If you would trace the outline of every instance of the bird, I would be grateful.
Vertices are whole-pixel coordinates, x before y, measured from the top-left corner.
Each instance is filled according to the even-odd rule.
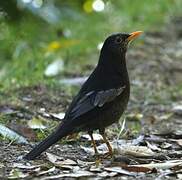
[[[98,130],[107,146],[108,150],[108,155],[112,155],[113,151],[111,146],[106,136],[105,132],[105,128],[109,126],[114,123],[118,122],[126,108],[129,100],[130,92],[130,82],[127,68],[126,59],[126,53],[129,43],[143,33],[141,31],[137,31],[130,33],[115,33],[108,36],[104,42],[100,52],[99,60],[95,68],[84,84],[83,84],[78,93],[73,99],[68,108],[66,112],[63,120],[53,132],[46,138],[36,146],[27,154],[23,158],[27,160],[32,160],[39,156],[43,152],[62,138],[72,134],[82,132],[80,131],[88,132],[96,155],[98,155],[98,151],[96,145],[96,143],[93,137],[93,131]]]

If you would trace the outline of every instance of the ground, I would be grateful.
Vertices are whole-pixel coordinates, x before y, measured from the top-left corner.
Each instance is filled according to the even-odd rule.
[[[0,62],[0,144],[1,148],[0,155],[0,179],[9,178],[15,179],[26,178],[32,179],[91,178],[101,179],[109,177],[117,179],[152,179],[156,178],[163,179],[181,179],[182,155],[181,147],[182,143],[181,119],[182,113],[182,64],[181,60],[182,54],[182,19],[181,12],[182,0],[153,1],[149,0],[105,1],[106,9],[102,12],[87,12],[84,5],[92,7],[91,0],[84,0],[77,4],[71,1],[61,4],[61,15],[57,23],[48,24],[40,18],[24,11],[17,21],[15,17],[9,22],[0,12],[0,49],[1,53]],[[99,46],[108,34],[115,32],[131,32],[137,30],[144,30],[143,35],[135,41],[131,43],[127,53],[127,63],[131,85],[131,94],[129,103],[125,114],[121,117],[120,122],[107,128],[107,135],[114,149],[114,157],[100,158],[94,156],[91,144],[85,132],[64,139],[51,147],[36,160],[27,162],[21,158],[37,143],[51,133],[61,120],[60,116],[65,112],[73,97],[79,90],[81,82],[89,75],[96,65],[99,54]],[[46,69],[58,61],[59,72],[51,76]],[[105,153],[107,150],[97,133],[96,136],[98,148],[101,154]],[[18,134],[20,138],[16,140]]]
[[[139,179],[147,177],[153,179],[154,175],[163,177],[168,176],[175,178],[179,176],[174,172],[180,171],[180,167],[164,171],[156,170],[158,168],[146,169],[128,169],[123,165],[149,164],[152,162],[165,162],[171,160],[181,160],[182,154],[180,141],[182,137],[182,131],[181,114],[174,108],[182,102],[182,93],[181,89],[182,75],[181,77],[182,67],[181,61],[182,53],[182,35],[175,18],[174,18],[160,31],[145,32],[142,40],[138,45],[131,44],[127,56],[127,61],[131,83],[131,95],[129,104],[125,115],[121,118],[121,122],[126,118],[126,126],[120,138],[126,144],[142,135],[142,139],[137,142],[139,146],[145,146],[152,150],[156,154],[149,157],[135,157],[135,155],[124,155],[116,153],[112,159],[101,160],[101,162],[95,162],[95,157],[87,152],[83,150],[82,146],[86,147],[90,147],[90,141],[83,139],[80,135],[74,138],[64,140],[51,147],[47,152],[56,154],[62,161],[66,159],[73,160],[76,164],[72,162],[65,165],[56,164],[56,161],[50,160],[49,154],[43,154],[37,160],[30,162],[26,162],[20,158],[27,153],[31,149],[30,145],[16,143],[16,141],[11,142],[6,139],[2,139],[0,143],[1,147],[0,156],[0,173],[2,177],[22,177],[26,176],[45,179],[49,177],[55,178],[59,178],[59,174],[68,173],[72,173],[71,177],[78,177],[73,175],[78,169],[85,172],[79,177],[86,176],[91,176],[99,178],[113,176],[117,179],[120,177],[128,177],[132,178],[134,176]],[[27,137],[30,142],[37,140],[36,136],[39,136],[38,142],[52,131],[59,122],[53,118],[49,118],[45,117],[45,113],[49,114],[54,113],[65,112],[73,96],[63,90],[60,90],[59,86],[55,87],[50,87],[40,83],[39,85],[3,92],[0,105],[1,119],[5,119],[9,127],[14,130]],[[52,130],[36,130],[36,134],[33,130],[27,128],[26,123],[34,118],[44,119],[47,126]],[[113,125],[106,130],[111,143],[117,139],[122,123]],[[114,167],[113,166],[122,167],[127,170],[130,174],[129,176],[122,172],[117,173],[113,170],[103,169],[106,167]],[[52,171],[44,173],[42,176],[39,172],[55,167]],[[91,71],[95,65],[87,66],[87,72]],[[146,173],[137,173],[134,171]]]

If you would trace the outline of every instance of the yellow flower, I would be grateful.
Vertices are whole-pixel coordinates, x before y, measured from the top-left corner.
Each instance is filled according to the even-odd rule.
[[[56,41],[51,42],[48,46],[48,51],[53,51],[59,49],[61,46],[60,42]]]
[[[93,2],[93,0],[86,0],[83,5],[83,8],[86,13],[91,13],[93,10],[92,6]]]
[[[66,48],[68,48],[79,43],[79,40],[61,40],[61,42],[57,41],[53,41],[49,43],[47,48],[47,52],[51,52],[55,51],[59,49]]]

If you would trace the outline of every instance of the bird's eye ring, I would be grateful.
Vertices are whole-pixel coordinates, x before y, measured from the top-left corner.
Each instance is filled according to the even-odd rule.
[[[121,43],[122,39],[121,37],[117,36],[115,40],[116,43]]]

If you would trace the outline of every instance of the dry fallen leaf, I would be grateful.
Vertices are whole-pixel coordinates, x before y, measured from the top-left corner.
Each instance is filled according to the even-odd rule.
[[[98,176],[103,178],[106,177],[113,177],[119,174],[116,172],[108,172],[104,171],[102,172],[97,174]]]
[[[44,171],[41,171],[37,174],[39,175],[43,175],[54,172],[56,170],[55,166],[49,169]]]
[[[61,120],[63,120],[65,115],[66,114],[62,112],[57,114],[55,113],[51,113],[50,115],[54,118]]]
[[[182,105],[175,105],[172,110],[174,110],[172,111],[178,115],[182,115]]]
[[[12,167],[14,168],[25,169],[34,169],[40,167],[40,165],[32,165],[28,164],[26,165],[22,163],[13,163]]]
[[[92,172],[98,173],[96,172],[102,172],[103,171],[101,167],[97,166],[99,167],[95,166],[91,166],[89,170]]]
[[[175,140],[178,145],[182,146],[182,139],[177,139],[179,140]]]
[[[101,135],[99,134],[93,133],[93,137],[95,141],[102,141],[103,139]],[[85,134],[80,137],[88,141],[91,141],[91,139],[89,135],[87,134]]]
[[[172,147],[172,144],[170,143],[164,142],[161,146],[161,148],[166,149],[168,149]]]
[[[163,120],[167,120],[172,117],[173,113],[169,113],[159,116],[157,116],[156,119]]]
[[[181,171],[178,175],[177,173],[177,179],[182,179],[182,175]]]
[[[161,151],[161,148],[157,147],[154,143],[150,143],[147,141],[146,141],[148,148],[149,148],[154,151]]]
[[[133,172],[138,172],[139,173],[140,172],[149,173],[153,171],[153,169],[145,167],[138,166],[140,167],[133,166],[121,165],[122,168],[128,171]]]
[[[132,176],[137,175],[135,173],[131,172],[128,171],[123,169],[120,167],[108,167],[103,169],[110,172],[114,172],[125,175]]]
[[[64,160],[63,158],[53,154],[51,153],[47,153],[46,151],[47,159],[56,166],[62,167],[65,166],[63,167],[69,166],[73,166],[77,165],[77,162],[73,161],[74,160],[68,159]],[[69,169],[71,168],[69,167],[68,167]]]
[[[95,162],[92,162],[82,161],[78,159],[77,162],[78,165],[82,167],[87,167],[87,166],[95,164]]]
[[[54,164],[57,160],[63,160],[63,158],[58,156],[51,153],[46,152],[47,160]]]
[[[58,166],[63,165],[76,165],[78,164],[74,161],[70,159],[66,159],[66,160],[56,162],[56,165],[60,165]]]
[[[0,169],[1,169],[6,166],[4,164],[0,162]]]
[[[86,147],[82,146],[79,147],[88,154],[93,155],[96,153],[94,151],[93,148]]]
[[[127,145],[125,146],[117,146],[113,149],[119,154],[130,155],[136,157],[149,157],[154,155],[155,154],[152,150],[147,147],[143,146],[131,146]]]
[[[12,130],[2,124],[0,124],[0,134],[5,137],[11,140],[15,140],[16,142],[22,144],[20,143],[27,144],[28,144],[28,141],[22,136],[18,134]]]
[[[72,170],[74,172],[80,170],[80,167],[79,166],[67,165],[61,164],[56,166],[58,167],[58,166],[62,169],[67,170]]]
[[[66,177],[70,178],[74,178],[87,177],[95,176],[95,174],[88,171],[78,171],[75,173],[68,173],[51,176],[42,178],[42,180],[56,179],[61,178],[66,178]]]
[[[34,141],[36,139],[36,135],[35,132],[30,128],[26,126],[28,125],[21,124],[16,122],[16,123],[14,122],[12,122],[8,124],[8,128],[9,128],[17,133],[22,136],[28,139],[29,140]]]
[[[151,169],[155,168],[158,169],[167,169],[174,168],[176,166],[182,165],[182,160],[171,160],[161,163],[154,163],[146,164],[132,165],[127,166],[130,167],[143,167]]]

